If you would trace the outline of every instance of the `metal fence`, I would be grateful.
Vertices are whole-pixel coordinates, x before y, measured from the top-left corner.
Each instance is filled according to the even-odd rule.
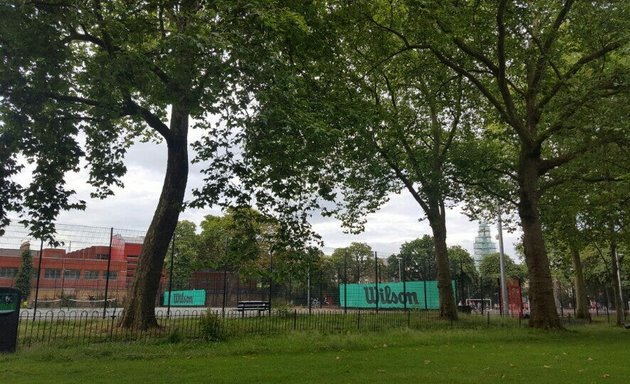
[[[159,291],[155,298],[155,304],[170,322],[172,314],[192,306],[205,313],[206,308],[232,316],[239,302],[254,300],[268,302],[274,311],[292,308],[299,314],[312,311],[336,313],[379,312],[388,313],[414,311],[431,314],[439,305],[437,282],[424,278],[431,266],[411,266],[398,259],[395,266],[387,266],[385,259],[374,253],[364,256],[345,255],[332,264],[317,267],[310,261],[296,265],[270,254],[261,262],[258,273],[245,272],[236,267],[217,269],[203,269],[192,272],[185,282],[173,280],[173,263],[166,262],[160,281]],[[101,322],[119,314],[136,271],[138,258],[144,241],[144,232],[122,229],[58,224],[53,244],[30,238],[26,229],[17,225],[8,226],[0,239],[0,286],[15,286],[25,250],[33,259],[32,289],[26,304],[34,321],[43,320],[42,316],[67,318],[72,313],[77,314],[72,322],[92,320],[100,313]],[[500,301],[498,285],[488,284],[488,279],[465,283],[462,276],[455,276],[451,286],[462,309],[472,310],[481,315],[494,314]],[[561,297],[559,310],[564,317],[572,314],[572,309],[566,309],[571,300]],[[596,314],[607,315],[610,304],[594,306]],[[519,315],[524,308],[524,300],[510,312]],[[177,243],[171,250],[179,249]]]
[[[392,311],[354,310],[345,312],[340,310],[310,310],[295,308],[285,308],[269,311],[255,311],[245,312],[195,309],[175,310],[169,313],[162,310],[155,312],[160,326],[148,330],[121,328],[117,326],[121,312],[111,310],[104,319],[100,311],[58,310],[40,311],[35,318],[30,311],[24,311],[21,315],[18,337],[18,346],[23,347],[46,344],[74,344],[118,341],[127,342],[132,341],[161,340],[170,341],[195,340],[218,341],[233,338],[286,333],[296,331],[315,331],[328,333],[365,332],[373,332],[404,328],[413,329],[453,328],[464,329],[480,329],[494,327],[527,327],[527,319],[503,317],[496,313],[461,315],[460,320],[453,322],[440,320],[437,312],[420,310]],[[585,324],[568,314],[561,319],[566,324]],[[611,324],[610,317],[593,315],[592,321]]]
[[[384,260],[376,257],[355,260],[351,257],[327,271],[310,267],[306,262],[296,266],[268,255],[268,260],[261,260],[259,271],[252,273],[251,269],[245,273],[236,266],[219,269],[201,269],[192,272],[185,282],[173,280],[173,260],[177,261],[177,253],[169,251],[155,300],[155,306],[174,307],[187,306],[232,308],[243,300],[259,300],[282,306],[287,305],[319,308],[368,309],[437,309],[439,302],[436,282],[422,279],[406,281],[399,276],[391,277],[382,271]],[[104,314],[108,308],[119,308],[123,306],[130,286],[135,276],[138,260],[144,241],[144,232],[124,229],[57,224],[54,240],[49,242],[31,238],[26,229],[18,225],[9,225],[0,239],[0,286],[15,286],[25,253],[29,254],[32,260],[31,291],[25,301],[27,306],[34,309],[66,308],[81,308],[93,311],[100,309]],[[203,292],[202,300],[195,299],[198,292]],[[457,282],[453,281],[453,289],[457,291]],[[177,250],[179,245],[175,244],[172,250]]]

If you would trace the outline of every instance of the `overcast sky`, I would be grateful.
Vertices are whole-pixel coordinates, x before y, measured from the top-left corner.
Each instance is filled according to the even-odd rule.
[[[87,211],[76,211],[61,213],[58,223],[121,228],[133,230],[144,230],[148,227],[157,203],[163,180],[166,161],[166,149],[164,144],[138,143],[131,148],[126,158],[128,172],[124,179],[125,189],[116,189],[116,195],[104,200],[93,200],[89,198],[90,187],[85,183],[86,178],[85,174],[72,174],[67,178],[69,185],[78,192],[78,199],[87,200]],[[379,211],[368,216],[364,233],[357,235],[345,234],[338,221],[316,215],[311,222],[316,232],[321,235],[325,245],[324,252],[330,254],[335,248],[348,246],[352,242],[363,242],[369,244],[382,258],[397,252],[402,244],[431,233],[430,227],[426,221],[419,221],[421,215],[419,206],[408,193],[391,196],[390,201]],[[449,246],[460,245],[473,255],[473,242],[478,230],[478,222],[471,221],[457,210],[451,210],[447,216],[447,242]],[[218,209],[205,209],[203,210],[189,210],[180,214],[180,220],[189,220],[197,224],[208,214],[221,215]],[[197,164],[190,167],[187,199],[190,198],[190,189],[202,184],[202,177],[199,171],[201,166]],[[514,246],[521,234],[504,232],[505,253],[515,259]],[[491,223],[492,238],[496,241],[497,233],[496,223]]]

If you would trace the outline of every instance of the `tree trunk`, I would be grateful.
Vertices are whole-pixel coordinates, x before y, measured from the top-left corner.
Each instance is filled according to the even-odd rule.
[[[165,256],[176,227],[179,214],[182,208],[187,183],[188,169],[187,138],[188,126],[188,112],[175,104],[171,113],[170,131],[172,135],[167,139],[168,155],[166,172],[162,190],[158,204],[145,238],[142,251],[139,257],[134,282],[128,294],[124,312],[119,325],[126,328],[145,329],[158,326],[155,316],[155,305],[161,277]]]
[[[571,255],[574,268],[574,282],[575,292],[576,318],[590,320],[589,306],[586,293],[586,286],[580,256],[579,248],[572,242],[570,246]]]
[[[541,156],[533,154],[526,148],[521,148],[521,154],[519,162],[519,204],[518,209],[523,232],[523,244],[529,279],[530,317],[529,326],[534,328],[557,329],[563,328],[560,322],[554,300],[553,289],[548,257],[544,242],[541,223],[538,211],[538,164]]]
[[[446,229],[443,205],[430,203],[430,210],[437,213],[427,215],[433,232],[435,252],[436,256],[437,274],[437,281],[439,294],[440,312],[440,318],[450,320],[458,320],[458,315],[452,285],[448,258],[448,254],[446,240]]]

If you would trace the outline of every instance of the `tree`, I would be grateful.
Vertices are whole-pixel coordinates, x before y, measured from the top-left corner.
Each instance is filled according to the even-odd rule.
[[[623,274],[623,266],[624,262],[623,249],[629,243],[630,235],[627,214],[630,207],[630,200],[627,195],[627,180],[622,179],[616,182],[602,184],[591,194],[584,196],[585,206],[581,211],[579,217],[579,224],[583,235],[591,244],[597,248],[600,255],[608,265],[608,280],[614,293],[613,300],[617,313],[617,324],[622,325],[624,321],[623,309],[625,305],[622,295],[623,285],[620,278]]]
[[[479,267],[479,273],[482,279],[483,288],[483,292],[497,292],[497,300],[499,296],[500,278],[500,253],[494,253],[485,256],[481,261]],[[514,262],[509,256],[504,255],[504,265],[506,278],[514,279],[522,282],[526,281],[527,273],[525,266]]]
[[[590,243],[605,248],[614,244],[623,245],[627,224],[624,218],[628,209],[627,180],[625,176],[630,168],[626,155],[627,149],[616,143],[611,143],[587,154],[569,164],[562,171],[562,177],[571,181],[555,185],[541,199],[541,215],[544,225],[546,239],[549,245],[552,265],[557,272],[557,277],[572,277],[575,289],[576,309],[576,316],[580,318],[589,318],[589,313],[585,275],[585,271],[582,265],[582,258]],[[610,256],[606,257],[610,272],[605,280],[612,288],[620,286],[616,275],[613,271],[616,267],[615,259]],[[607,125],[624,124],[614,118],[607,117]],[[618,299],[615,305],[621,305]],[[613,297],[619,296],[618,291]]]
[[[371,20],[366,20],[358,9],[309,4],[302,13],[312,32],[289,36],[269,70],[272,74],[261,90],[259,104],[244,133],[245,152],[239,177],[256,191],[273,191],[281,201],[295,202],[303,210],[324,208],[325,214],[337,216],[350,231],[361,232],[367,214],[376,210],[385,203],[389,194],[407,191],[412,195],[432,228],[437,266],[441,317],[457,319],[448,261],[445,215],[447,207],[459,199],[460,194],[454,179],[452,158],[466,152],[464,136],[473,123],[471,86],[464,78],[423,52],[408,52],[386,61],[381,57],[397,38],[384,35],[369,35],[374,26]],[[366,5],[379,18],[387,18],[390,12]],[[320,204],[321,200],[333,201],[333,206]],[[290,213],[298,210],[293,206],[284,206]]]
[[[398,254],[390,257],[390,264],[393,265],[398,258],[401,262],[405,280],[410,281],[416,281],[435,280],[437,276],[436,258],[433,238],[427,234],[422,237],[408,242],[403,243]]]
[[[189,221],[179,221],[174,233],[175,241],[175,250],[173,251],[173,245],[172,241],[167,253],[165,263],[165,267],[169,272],[169,280],[170,278],[170,272],[172,269],[172,290],[185,289],[190,289],[190,281],[192,277],[192,273],[196,270],[195,263],[198,257],[199,247],[199,235],[196,234],[196,225]]]
[[[200,236],[200,249],[196,264],[198,268],[211,268],[219,270],[226,269],[238,269],[241,274],[246,277],[261,276],[266,276],[268,272],[270,252],[278,251],[276,234],[277,222],[272,218],[248,207],[229,208],[223,216],[215,216],[209,215],[205,217],[200,226],[202,230]]]
[[[589,246],[585,248],[581,255],[583,260],[585,279],[588,295],[591,300],[601,307],[611,308],[615,306],[615,293],[614,284],[617,284],[616,279],[613,279],[611,260],[605,246],[605,242],[600,243],[593,243]],[[621,278],[624,283],[625,297],[628,297],[630,285],[630,262],[624,256],[621,266]],[[628,249],[626,245],[619,253],[626,253]]]
[[[93,196],[103,198],[113,193],[113,186],[123,187],[119,178],[126,172],[123,160],[126,149],[136,140],[163,140],[166,144],[168,156],[163,188],[138,261],[138,268],[120,323],[123,327],[146,328],[156,326],[154,306],[165,255],[182,209],[188,174],[188,133],[191,125],[212,132],[211,123],[205,122],[209,114],[236,110],[246,105],[249,92],[238,79],[240,74],[249,71],[248,58],[261,56],[267,37],[258,32],[287,14],[270,11],[276,6],[268,2],[232,1],[203,2],[191,0],[177,2],[125,1],[107,1],[93,0],[83,2],[61,1],[21,1],[3,2],[0,6],[0,108],[1,119],[0,150],[2,185],[0,220],[6,226],[8,211],[19,211],[34,237],[53,241],[54,219],[61,210],[83,208],[86,203],[73,199],[74,191],[66,189],[65,174],[80,169],[82,159],[87,162],[90,175],[88,182],[95,188]],[[12,179],[23,169],[18,160],[22,156],[35,165],[31,184],[23,187]]]
[[[369,245],[365,243],[361,243],[353,242],[347,247],[335,249],[331,256],[331,261],[337,272],[338,284],[345,283],[365,283],[375,281],[375,265],[374,263],[375,257],[374,253]]]
[[[21,300],[25,302],[29,298],[31,291],[33,272],[33,262],[31,253],[30,249],[30,245],[28,242],[23,244],[20,248],[21,254],[21,262],[20,267],[17,274],[15,282],[15,286],[21,293]]]
[[[530,326],[540,328],[561,328],[552,295],[552,284],[540,217],[539,198],[554,181],[554,172],[603,143],[624,138],[621,126],[605,126],[597,119],[611,110],[609,101],[628,101],[627,62],[623,54],[628,42],[628,5],[624,3],[609,3],[540,1],[536,3],[504,0],[471,2],[401,2],[388,4],[392,14],[404,14],[404,21],[395,23],[376,20],[374,24],[381,32],[398,38],[398,42],[384,55],[384,59],[409,51],[430,51],[443,64],[470,81],[488,103],[486,122],[494,121],[503,126],[502,140],[517,149],[508,164],[509,168],[500,170],[503,177],[515,184],[516,196],[502,196],[517,206],[522,229],[525,258],[528,267],[531,310]]]
[[[460,301],[467,297],[471,297],[478,280],[478,274],[474,260],[468,251],[459,246],[452,246],[448,248],[449,256],[449,264],[451,275],[457,281],[459,298]]]
[[[584,234],[579,230],[577,221],[579,212],[582,206],[582,194],[585,188],[572,182],[555,188],[545,195],[541,201],[542,211],[541,217],[544,224],[546,243],[549,249],[549,255],[553,272],[554,268],[561,275],[570,274],[573,278],[573,285],[575,289],[576,318],[590,319],[583,268],[580,253],[585,247]],[[569,271],[565,268],[569,263],[571,267]]]

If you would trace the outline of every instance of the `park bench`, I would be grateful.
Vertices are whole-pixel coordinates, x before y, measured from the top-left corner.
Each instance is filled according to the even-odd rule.
[[[251,311],[256,310],[259,314],[263,311],[269,311],[271,308],[270,302],[264,301],[239,301],[237,304],[237,311],[241,312],[244,316],[245,311]]]

